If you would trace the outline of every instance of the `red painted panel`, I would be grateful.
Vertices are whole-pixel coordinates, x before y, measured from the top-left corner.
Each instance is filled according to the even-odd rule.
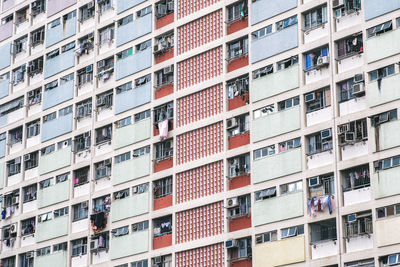
[[[228,143],[229,141],[229,149],[233,149],[241,146],[246,145],[250,143],[250,131],[248,131],[246,132],[229,138]]]
[[[229,111],[240,107],[244,106],[249,103],[249,92],[246,93],[242,95],[240,95],[228,100],[228,109]]]
[[[168,130],[168,132],[173,130],[173,120],[172,118],[169,122],[169,126],[170,126]],[[159,130],[155,125],[154,127],[154,136],[158,136],[159,134]]]
[[[167,60],[173,58],[174,54],[174,48],[172,48],[164,52],[156,54],[155,56],[155,60],[156,64],[158,64]]]
[[[172,245],[172,233],[168,234],[166,234],[162,236],[156,237],[154,237],[153,242],[153,249],[157,249],[170,246]]]
[[[163,197],[154,199],[154,210],[157,210],[165,208],[172,206],[173,198],[172,194]]]
[[[252,259],[250,258],[243,258],[245,259],[236,260],[232,262],[231,261],[230,267],[252,267]]]
[[[174,93],[174,86],[172,82],[171,84],[167,84],[161,87],[156,89],[155,94],[155,99],[158,99]]]
[[[243,19],[238,20],[233,22],[228,25],[227,29],[227,33],[228,35],[243,29],[248,27],[248,16]]]
[[[159,161],[158,162],[156,161],[154,165],[154,172],[157,172],[165,170],[173,167],[173,157],[170,157],[170,158]]]
[[[229,220],[229,232],[232,232],[248,228],[252,227],[251,226],[251,214],[250,214],[239,217],[233,218]]]
[[[237,176],[233,178],[229,181],[229,190],[233,190],[239,188],[244,187],[251,184],[251,177],[250,173],[248,174],[243,174],[239,176]]]
[[[248,54],[245,55],[240,57],[232,60],[228,63],[228,72],[231,72],[238,69],[248,65],[249,64],[248,55]]]
[[[173,22],[174,20],[174,13],[171,13],[158,19],[156,19],[156,29],[159,29]]]

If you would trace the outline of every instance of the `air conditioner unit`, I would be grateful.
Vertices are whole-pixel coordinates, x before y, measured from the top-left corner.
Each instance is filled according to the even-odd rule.
[[[104,165],[110,165],[111,163],[111,159],[108,159],[104,160]]]
[[[28,93],[28,97],[34,97],[35,93],[34,89],[33,91],[29,91]]]
[[[87,5],[87,7],[88,9],[94,7],[94,2],[89,2]]]
[[[160,255],[159,257],[155,257],[154,259],[154,263],[158,264],[161,263],[162,263],[162,259]]]
[[[362,83],[359,83],[353,84],[352,89],[353,87],[353,93],[354,95],[358,95],[363,93],[365,92],[365,88],[364,83],[360,82]]]
[[[339,134],[341,134],[347,132],[349,129],[349,124],[345,124],[338,126],[338,130]]]
[[[320,56],[319,58],[318,56],[317,65],[317,66],[321,66],[329,63],[329,57],[327,56]]]
[[[229,208],[234,207],[239,205],[239,203],[237,197],[234,197],[227,200],[228,209]]]
[[[348,142],[354,142],[355,140],[355,133],[353,132],[346,132],[345,135],[345,141]]]
[[[28,161],[32,158],[30,157],[31,155],[30,154],[26,154],[25,156],[24,154],[24,161]]]
[[[34,256],[34,252],[33,251],[29,251],[31,252],[27,252],[25,255],[27,256],[25,256],[27,259],[35,257]]]
[[[356,214],[351,214],[347,216],[347,221],[348,223],[355,222],[357,218]]]
[[[138,187],[136,186],[134,187],[133,188],[133,192],[135,195],[138,191]]]
[[[227,129],[230,129],[238,126],[238,123],[236,118],[230,118],[232,119],[228,119],[227,122]]]
[[[20,164],[21,162],[21,157],[17,157],[16,159],[15,157],[14,163],[16,164]]]
[[[317,177],[309,178],[308,181],[309,187],[313,187],[321,185],[320,184],[320,180],[319,176],[315,176]]]
[[[234,239],[232,240],[227,240],[225,243],[226,248],[231,248],[238,247],[238,243],[236,239],[235,241]]]
[[[86,72],[92,72],[93,68],[93,67],[94,66],[90,65],[86,67]]]
[[[174,2],[172,1],[170,2],[168,2],[167,5],[167,9],[171,11],[174,10]]]
[[[90,241],[90,250],[94,250],[98,249],[99,245],[99,240],[97,239]]]
[[[332,136],[331,129],[324,129],[326,130],[322,130],[321,133],[321,139],[325,139],[330,137]]]
[[[333,0],[332,6],[334,7],[332,8],[335,8],[344,4],[344,0]]]
[[[82,203],[82,208],[87,208],[88,206],[88,202],[86,201]]]
[[[315,93],[309,93],[305,95],[305,100],[306,104],[308,102],[314,101],[315,99]]]
[[[98,62],[97,63],[98,68],[103,68],[105,65],[105,60],[102,60]]]
[[[168,74],[173,72],[173,66],[171,65],[172,66],[165,67],[163,70],[164,74]]]
[[[353,79],[354,83],[359,83],[363,81],[364,81],[364,77],[363,73],[358,73],[360,74],[356,74]]]
[[[13,198],[12,196],[12,205],[18,204],[19,200],[19,197],[18,196],[14,196]]]
[[[11,225],[10,228],[10,234],[14,234],[17,233],[17,224],[15,223]]]
[[[105,104],[104,98],[103,97],[99,97],[96,101],[96,106],[101,106]]]

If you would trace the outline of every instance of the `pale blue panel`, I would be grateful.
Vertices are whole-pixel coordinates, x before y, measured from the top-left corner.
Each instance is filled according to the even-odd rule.
[[[149,33],[151,33],[152,29],[152,13],[148,14],[143,17],[138,18],[132,22],[117,28],[117,32],[116,41],[117,47],[136,39]]]
[[[0,81],[0,98],[3,98],[9,95],[9,89],[10,81],[11,80],[8,79]]]
[[[5,157],[6,151],[6,139],[2,140],[0,142],[0,158],[1,158]]]
[[[400,0],[383,0],[385,1],[379,0],[365,0],[364,3],[365,16],[365,20],[367,21],[387,13],[391,12],[395,10],[400,9]]]
[[[117,60],[116,69],[116,80],[119,80],[133,74],[148,68],[151,67],[152,63],[152,50],[153,49],[149,48],[147,49],[136,53],[123,59],[119,60]]]
[[[0,47],[0,53],[1,57],[0,64],[0,70],[5,68],[9,66],[10,66],[11,62],[11,42],[9,43],[7,43],[1,46]]]
[[[46,29],[46,47],[49,47],[76,34],[76,17],[66,21],[65,25],[63,25],[62,21],[60,24],[55,27]],[[62,18],[59,19],[62,20]]]
[[[260,39],[251,42],[251,62],[254,63],[281,53],[297,47],[298,45],[298,29],[297,24],[292,26],[291,26],[282,30],[275,32]]]
[[[297,7],[297,0],[257,0],[256,2],[252,2],[251,5],[251,25],[253,25],[282,13],[294,8]]]
[[[63,53],[56,57],[49,59],[45,61],[44,75],[44,79],[52,76],[63,71],[73,67],[75,64],[75,55],[74,50],[70,50],[68,51]]]
[[[74,96],[74,80],[71,80],[57,87],[50,90],[44,91],[43,96],[43,98],[42,109],[45,110],[52,107],[69,100],[73,98]]]
[[[69,216],[63,216],[55,218],[51,220],[40,223],[37,224],[37,226],[35,234],[36,242],[41,242],[52,239],[67,235],[68,233],[69,220]]]
[[[133,88],[131,90],[120,93],[115,96],[115,115],[142,105],[151,101],[151,82],[148,82],[148,83],[144,85],[139,87]]]
[[[0,116],[0,126],[3,126],[7,124],[8,120],[8,114],[4,114],[6,115]]]
[[[135,6],[146,1],[147,0],[117,0],[117,14],[118,14]]]
[[[38,207],[41,208],[47,207],[55,204],[58,203],[69,200],[70,194],[70,180],[65,181],[39,190],[38,199]]]
[[[73,114],[71,113],[66,115],[44,123],[42,124],[41,141],[44,142],[72,131],[73,118]]]

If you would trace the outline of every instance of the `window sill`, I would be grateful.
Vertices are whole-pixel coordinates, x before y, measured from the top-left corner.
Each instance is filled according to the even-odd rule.
[[[321,22],[316,25],[306,28],[305,27],[302,31],[306,34],[310,34],[308,33],[316,29],[321,28],[325,28],[325,24],[327,24],[327,22]]]
[[[346,59],[349,58],[354,57],[352,56],[357,56],[361,57],[361,53],[362,55],[364,51],[355,51],[357,52],[353,52],[337,58],[338,59],[334,59],[340,63],[341,61]]]

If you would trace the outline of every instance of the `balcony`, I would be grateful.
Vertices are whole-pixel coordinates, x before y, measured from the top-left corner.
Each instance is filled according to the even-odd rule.
[[[116,43],[117,47],[134,40],[147,34],[151,32],[152,30],[152,13],[148,14],[143,17],[140,17],[133,21],[124,25],[118,27],[117,30]],[[128,1],[131,2],[133,1]]]
[[[229,179],[229,190],[233,190],[239,188],[244,187],[251,184],[251,174],[249,173],[245,173],[238,176],[233,177]]]
[[[343,194],[343,198],[344,206],[348,206],[358,204],[364,202],[370,201],[372,198],[371,187],[367,186],[369,187],[365,187],[344,192]]]
[[[47,28],[46,33],[46,47],[49,47],[66,39],[76,34],[76,16],[75,18],[69,19],[65,21],[65,23],[62,22],[63,18],[60,18],[61,22],[61,23],[56,26],[51,28]],[[62,3],[66,1],[63,1],[59,3]]]
[[[244,215],[230,218],[229,221],[229,232],[232,232],[248,228],[251,228],[251,213],[249,213]]]
[[[75,4],[76,4],[77,1],[75,0],[65,0],[63,1],[48,1],[47,6],[47,17],[49,17]]]
[[[252,267],[252,260],[250,256],[248,257],[247,257],[236,259],[230,261],[229,267]]]
[[[234,97],[229,99],[228,102],[228,110],[230,111],[237,108],[247,105],[249,102],[249,92],[247,92],[241,95],[235,96]]]
[[[364,3],[365,13],[364,11],[365,16],[365,20],[367,21],[372,19],[390,12],[400,8],[400,3],[396,0],[378,1],[380,0],[369,0]]]
[[[227,27],[227,34],[229,35],[246,28],[248,27],[248,16],[245,17],[231,22],[230,21]]]
[[[68,100],[73,99],[74,95],[74,80],[70,80],[62,84],[57,87],[50,90],[46,90],[43,92],[43,96],[42,109],[45,110],[55,106]]]
[[[160,18],[157,18],[156,21],[156,29],[159,29],[174,22],[174,13],[170,13]]]
[[[307,155],[306,162],[307,160],[307,168],[310,169],[318,168],[324,166],[332,164],[334,160],[334,157],[332,149],[331,149],[329,150],[328,150],[316,153],[311,155]]]
[[[142,51],[138,51],[134,54],[127,57],[123,59],[117,60],[116,67],[116,79],[117,81],[121,79],[141,71],[150,67],[151,67],[152,63],[152,49],[150,48],[145,49],[147,50]]]
[[[47,207],[55,204],[58,203],[69,200],[70,196],[70,182],[68,179],[67,181],[61,182],[43,189],[39,190],[38,199],[38,207],[41,208]]]
[[[357,53],[341,59],[338,59],[337,61],[337,65],[338,73],[343,73],[347,71],[349,71],[355,68],[361,67],[364,63],[364,57],[362,53]]]
[[[282,93],[288,91],[292,90],[299,87],[299,65],[297,64],[290,67],[276,72],[259,78],[252,81],[252,93],[251,98],[252,102],[256,102]]]
[[[174,54],[174,49],[173,47],[165,51],[155,54],[155,63],[158,64],[170,59],[173,58]]]
[[[172,194],[157,198],[154,199],[154,210],[157,210],[166,208],[172,206],[173,202],[173,198]]]
[[[229,149],[233,149],[246,145],[250,144],[250,131],[246,131],[246,132],[233,136],[229,137],[228,141],[229,145]]]
[[[111,221],[116,222],[128,218],[144,214],[149,212],[149,192],[143,192],[145,193],[136,194],[132,196],[117,200],[113,202],[111,210]]]
[[[229,59],[228,64],[228,72],[231,72],[246,66],[249,65],[249,60],[247,52],[246,54],[244,54],[232,59]]]
[[[370,133],[371,133],[369,137],[370,141],[372,144],[372,151],[375,152],[384,150],[398,146],[400,146],[400,138],[394,138],[392,137],[397,136],[400,131],[400,120],[394,120],[396,121],[391,121],[380,124],[378,128],[372,127],[370,131]],[[375,131],[378,131],[378,135],[377,133],[378,138],[376,140],[376,136]]]
[[[41,242],[57,238],[59,237],[68,235],[69,217],[70,216],[62,216],[60,217],[54,218],[48,221],[43,222],[37,224],[36,229],[35,238],[36,236],[36,242]]]
[[[341,151],[341,160],[344,161],[362,156],[368,154],[368,141],[362,141],[353,144],[349,144],[340,147]]]
[[[1,42],[7,39],[12,36],[13,32],[13,22],[11,21],[0,26],[0,42]],[[6,51],[9,53],[10,53],[11,50]],[[7,46],[8,46],[7,44],[2,47]],[[10,47],[11,46],[11,42],[9,45]],[[4,1],[3,2],[4,4]],[[11,58],[11,55],[10,56]]]
[[[398,244],[400,239],[400,232],[396,230],[399,227],[400,223],[400,217],[398,216],[392,216],[394,217],[376,220],[375,225],[376,231],[376,243],[378,247],[381,247],[391,245]]]
[[[392,168],[387,169],[383,170],[380,170],[376,172],[372,175],[373,180],[374,198],[377,199],[400,194],[400,167],[394,167]]]
[[[322,80],[330,77],[330,70],[329,65],[325,65],[327,66],[317,67],[319,68],[314,68],[305,71],[305,81],[306,85],[313,83],[318,82]]]
[[[347,11],[345,15],[342,14],[340,18],[336,18],[336,31],[338,32],[342,30],[350,28],[360,24],[363,20],[361,14],[361,12],[355,12],[349,13]]]
[[[0,62],[0,70],[10,66],[11,64],[11,42],[5,44],[1,46],[0,47],[0,54],[3,55],[2,59]],[[2,30],[0,30],[0,35],[2,34]],[[12,22],[11,25],[12,27]]]
[[[255,202],[253,209],[254,219],[253,221],[255,226],[258,226],[270,223],[297,217],[304,215],[303,206],[303,191],[293,193],[289,193],[282,195]]]
[[[63,135],[72,131],[73,123],[73,115],[74,114],[70,113],[69,114],[59,117],[50,121],[48,121],[42,124],[41,138],[41,142],[44,142],[52,139],[59,136]]]
[[[118,149],[127,146],[144,140],[150,138],[151,134],[151,120],[150,118],[116,129],[115,128],[113,142],[114,149]]]
[[[253,254],[255,263],[255,267],[264,267],[285,266],[291,264],[299,263],[305,261],[305,235],[287,238],[271,242],[267,242],[260,244],[256,244],[254,250]],[[264,252],[268,251],[268,253]]]
[[[159,172],[173,167],[173,157],[169,157],[169,158],[159,160],[155,160],[154,167],[154,172]]]
[[[45,60],[44,71],[44,77],[45,79],[50,77],[70,68],[74,67],[75,63],[75,55],[74,50],[69,50],[53,58]]]
[[[0,82],[0,99],[5,97],[9,95],[10,80],[9,78],[7,79],[2,79]],[[1,47],[0,49],[1,50]],[[1,51],[0,52],[1,54]]]
[[[253,25],[265,20],[266,20],[275,16],[297,7],[297,0],[289,0],[285,1],[275,0],[258,0],[260,1],[252,2],[251,5],[251,25]]]
[[[307,126],[311,126],[314,125],[327,121],[331,120],[333,115],[333,111],[331,106],[329,106],[324,108],[323,108],[306,114]]]
[[[253,41],[251,47],[251,63],[253,64],[257,62],[287,51],[297,47],[298,45],[298,28],[297,24],[281,30],[268,35],[260,39]],[[271,7],[271,1],[262,0],[260,3],[266,2]],[[259,10],[264,14],[271,8]],[[278,5],[283,5],[280,1]],[[293,2],[292,0],[284,2]],[[252,3],[252,7],[255,5]],[[269,49],[265,49],[266,46]],[[258,1],[254,3],[258,3]],[[254,15],[254,13],[251,14]]]
[[[350,224],[345,225],[346,232],[346,253],[350,253],[360,251],[364,251],[373,248],[374,238],[372,231],[372,221],[368,221],[366,222],[362,222],[366,226],[360,227],[361,222],[355,222]]]
[[[301,125],[301,115],[300,105],[294,107],[270,114],[266,116],[253,120],[253,129],[252,127],[253,142],[256,142],[280,135],[300,129]]]
[[[119,14],[125,11],[126,10],[131,9],[131,8],[140,4],[146,1],[144,0],[117,0],[117,14]]]
[[[365,44],[366,50],[367,62],[369,63],[398,54],[400,51],[400,47],[392,44],[397,42],[400,38],[400,29],[394,29],[396,30],[389,31],[374,37],[372,37],[366,40],[366,46]]]
[[[39,173],[41,175],[60,169],[71,165],[71,147],[67,147],[67,148],[60,149],[51,153],[46,155],[42,155],[40,158]]]
[[[302,148],[296,148],[287,151],[276,154],[257,160],[253,161],[253,168],[252,172],[253,184],[254,184],[292,174],[302,171]],[[280,168],[276,168],[277,165]]]
[[[141,230],[143,231],[136,232],[126,235],[118,237],[115,237],[110,240],[110,259],[113,260],[142,253],[149,251],[149,230]]]
[[[378,81],[374,81],[370,83],[367,83],[366,88],[368,100],[369,107],[373,107],[399,99],[400,99],[400,92],[397,85],[400,84],[400,74],[398,73],[385,78],[380,81],[380,87]],[[400,39],[400,34],[399,37]],[[400,48],[399,51],[400,53]]]
[[[158,99],[174,93],[174,85],[173,83],[169,83],[162,86],[156,88],[155,95],[155,99]]]
[[[337,255],[338,251],[338,247],[337,242],[336,240],[325,240],[322,242],[323,241],[313,244],[312,245],[311,249],[312,255],[312,259],[318,259]]]
[[[339,105],[340,115],[343,116],[353,113],[361,111],[366,109],[367,107],[367,100],[366,96],[364,96],[360,97],[354,98],[344,102],[340,102]]]
[[[112,181],[114,186],[123,183],[137,179],[146,176],[150,174],[150,156],[151,155],[147,154],[142,156],[125,161],[114,165],[112,169],[113,170]]]
[[[168,233],[170,234],[165,234],[161,236],[155,236],[153,240],[153,248],[154,250],[170,246],[172,245],[172,233]]]
[[[314,27],[306,30],[304,32],[304,42],[305,44],[310,43],[317,40],[325,37],[328,36],[328,27],[329,27],[327,23],[321,23]]]
[[[68,252],[66,251],[60,251],[42,256],[36,257],[35,260],[35,267],[52,267],[56,266],[61,267],[67,267],[67,262]]]

